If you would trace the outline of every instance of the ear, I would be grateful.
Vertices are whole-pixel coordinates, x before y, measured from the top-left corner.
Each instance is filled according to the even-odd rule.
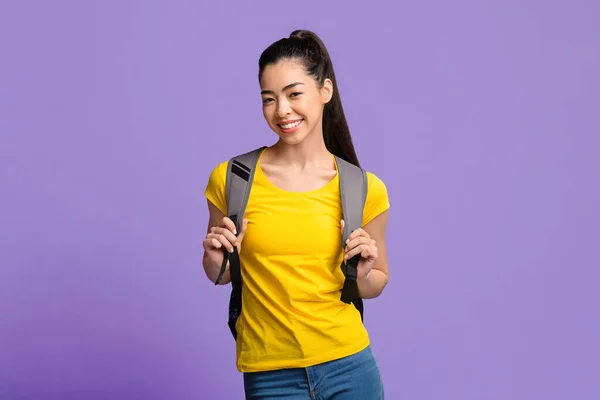
[[[326,78],[321,89],[321,94],[323,101],[324,104],[329,103],[333,95],[333,85],[332,81],[328,78]]]

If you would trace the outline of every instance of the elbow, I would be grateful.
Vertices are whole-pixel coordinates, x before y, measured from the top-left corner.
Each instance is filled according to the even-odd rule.
[[[371,298],[376,298],[380,296],[383,292],[387,284],[388,280],[387,275],[384,279],[383,277],[381,281],[374,289]]]
[[[383,292],[389,280],[388,274],[383,271],[376,269],[372,269],[369,273],[364,281],[359,283],[359,290],[361,298],[366,299],[371,299],[379,297]]]

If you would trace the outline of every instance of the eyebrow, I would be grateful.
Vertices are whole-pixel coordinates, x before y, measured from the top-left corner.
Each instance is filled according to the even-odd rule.
[[[288,85],[283,88],[282,91],[286,91],[294,87],[299,85],[303,85],[304,84],[300,82],[296,82]],[[273,91],[269,90],[262,90],[260,95],[265,94],[274,94]]]

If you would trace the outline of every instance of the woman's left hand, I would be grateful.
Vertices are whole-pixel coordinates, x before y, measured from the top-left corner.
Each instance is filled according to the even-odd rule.
[[[365,230],[359,228],[350,234],[346,242],[344,258],[345,262],[360,253],[361,257],[357,267],[357,279],[362,279],[367,276],[377,261],[378,255],[378,249],[375,242]],[[344,229],[344,222],[342,219],[341,223],[342,233]]]

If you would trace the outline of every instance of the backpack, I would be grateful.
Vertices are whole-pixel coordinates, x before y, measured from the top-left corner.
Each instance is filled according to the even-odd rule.
[[[235,156],[229,160],[226,175],[226,191],[227,213],[229,217],[235,225],[239,234],[251,190],[257,162],[261,152],[267,146],[263,146],[249,152]],[[338,166],[342,211],[345,225],[342,237],[342,246],[344,249],[346,240],[353,231],[362,227],[363,212],[368,187],[366,172],[362,169],[336,156],[335,157]],[[220,271],[215,283],[217,286],[224,275],[228,260],[230,265],[230,274],[232,287],[229,304],[229,314],[228,325],[234,338],[237,339],[236,322],[242,311],[241,273],[239,256],[236,245],[232,254],[223,248],[224,255]],[[341,301],[348,304],[353,303],[360,313],[361,319],[363,321],[363,302],[358,293],[357,278],[357,267],[360,256],[360,253],[346,262],[342,261],[341,268],[345,278],[340,297]]]

